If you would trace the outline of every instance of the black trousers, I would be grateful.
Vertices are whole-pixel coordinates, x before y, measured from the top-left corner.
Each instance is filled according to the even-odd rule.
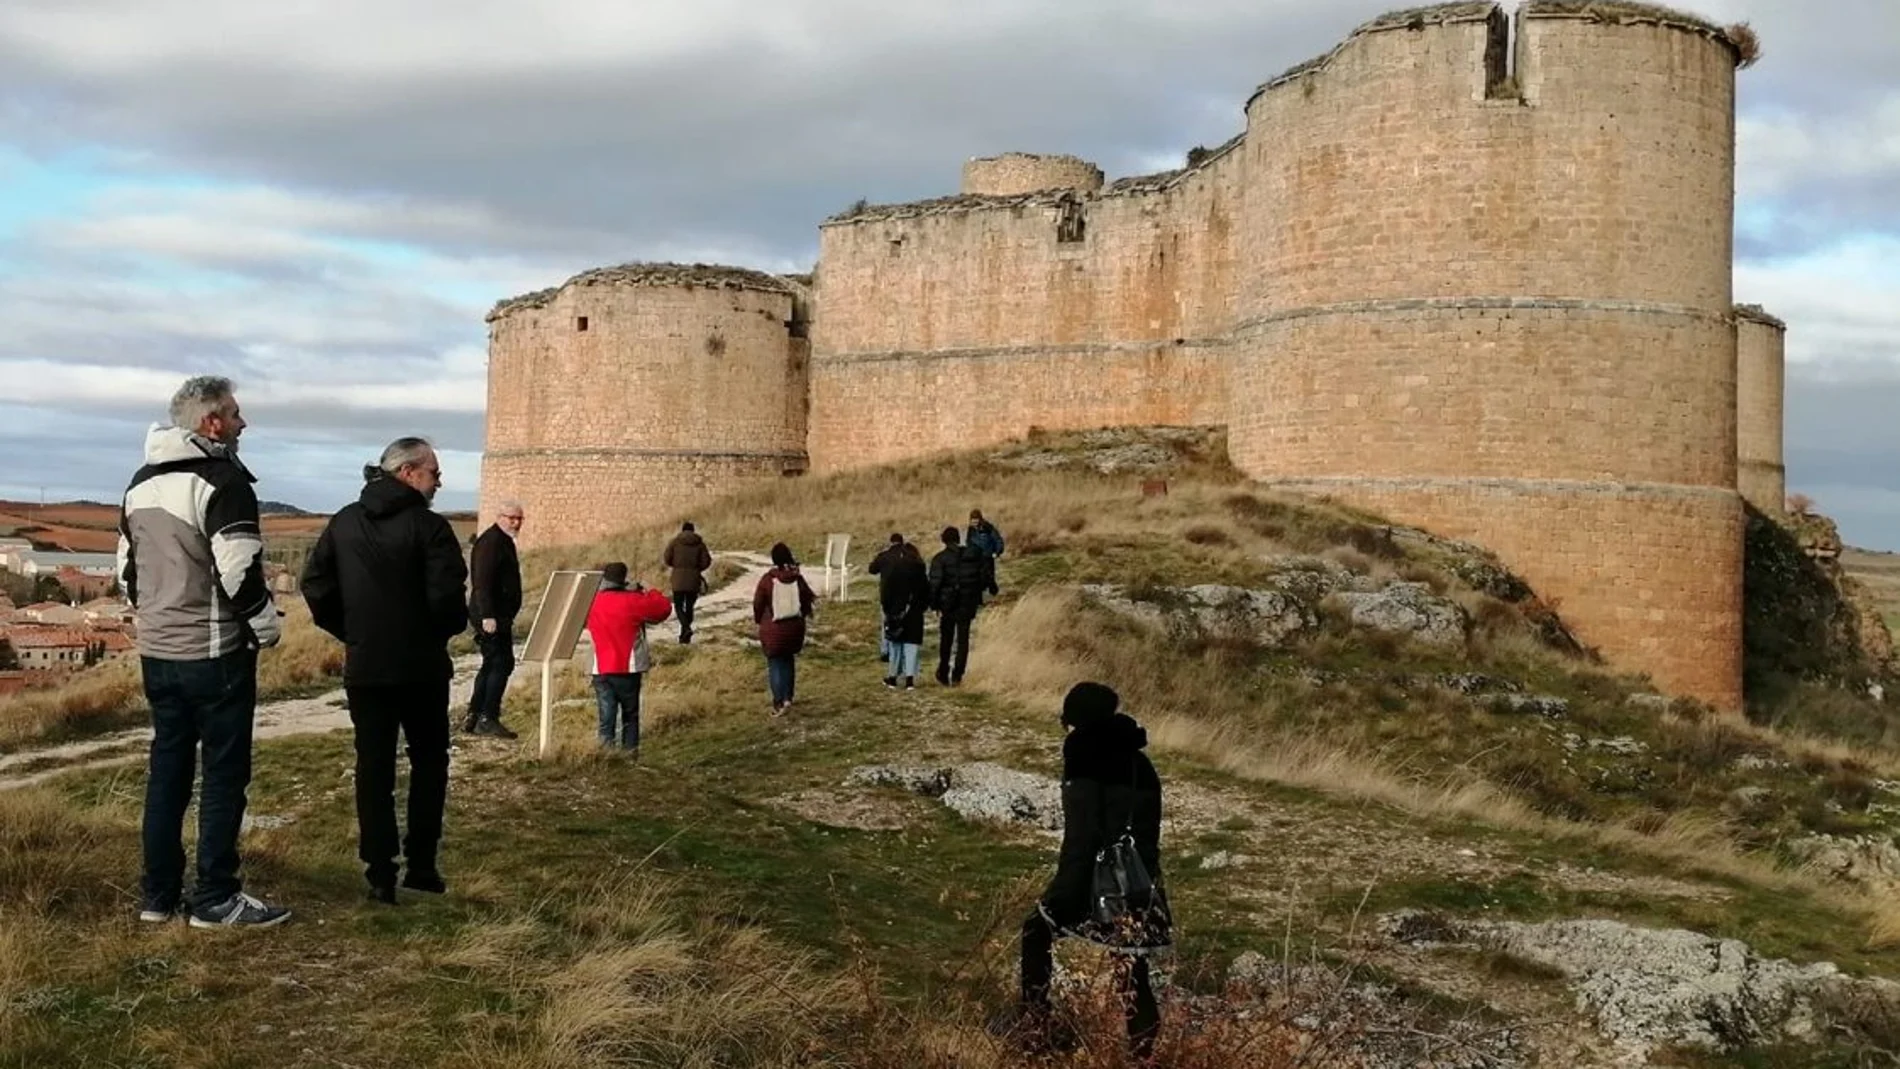
[[[449,680],[436,682],[379,686],[346,686],[346,694],[355,734],[356,764],[355,795],[359,832],[359,854],[371,884],[382,886],[395,882],[399,851],[412,873],[436,873],[448,781],[449,753]],[[399,838],[394,795],[397,776],[397,744],[399,734],[406,744],[411,776],[407,808],[408,836]]]
[[[1152,1054],[1160,1024],[1158,1005],[1152,987],[1149,963],[1145,957],[1123,957],[1116,961],[1116,977],[1124,1012],[1131,1049],[1137,1057],[1146,1058]],[[1026,917],[1021,930],[1021,999],[1025,1009],[1046,1010],[1050,1008],[1050,989],[1053,972],[1053,947],[1058,932],[1038,908]]]
[[[471,728],[475,721],[485,719],[499,721],[508,681],[516,665],[512,639],[512,620],[499,621],[493,634],[482,631],[477,622],[475,638],[482,659],[474,681],[467,720]]]
[[[972,616],[956,616],[946,613],[940,615],[940,649],[938,673],[939,680],[947,678],[953,681],[962,680],[968,664]]]
[[[673,591],[671,597],[675,615],[678,621],[682,640],[691,638],[695,607],[699,596],[697,589],[691,591]]]

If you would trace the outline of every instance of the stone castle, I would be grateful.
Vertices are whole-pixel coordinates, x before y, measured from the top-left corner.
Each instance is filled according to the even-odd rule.
[[[556,288],[500,302],[492,312],[483,514],[509,496],[551,521],[530,525],[530,541],[582,541],[679,514],[755,480],[828,472],[1001,442],[1029,428],[1225,424],[1233,463],[1264,484],[1324,495],[1495,550],[1617,667],[1649,673],[1661,688],[1738,709],[1741,695],[1743,500],[1781,510],[1782,323],[1731,300],[1736,70],[1753,55],[1747,35],[1645,4],[1529,0],[1511,17],[1493,3],[1456,3],[1389,14],[1362,25],[1329,53],[1267,81],[1246,101],[1244,131],[1174,171],[1114,181],[1076,157],[1015,154],[969,161],[956,197],[849,210],[822,223],[815,274],[783,277],[738,268],[641,264],[587,271]]]

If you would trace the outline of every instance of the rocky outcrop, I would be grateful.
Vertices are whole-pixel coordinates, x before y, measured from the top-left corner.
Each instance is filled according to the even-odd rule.
[[[1255,590],[1212,584],[1165,589],[1138,600],[1119,586],[1094,584],[1082,586],[1082,592],[1103,607],[1162,629],[1177,638],[1214,637],[1245,639],[1273,648],[1317,626],[1317,613],[1298,597],[1276,590]]]
[[[1784,847],[1808,869],[1829,879],[1858,885],[1868,889],[1890,893],[1900,889],[1900,852],[1892,836],[1869,835],[1853,837],[1814,835],[1787,841]]]
[[[1404,635],[1427,645],[1460,646],[1466,639],[1470,624],[1469,617],[1460,605],[1436,594],[1425,583],[1395,582],[1375,592],[1348,591],[1332,595],[1345,609],[1353,626],[1380,632]]]
[[[1889,999],[1900,986],[1885,981],[1848,978],[1829,962],[1804,965],[1759,956],[1744,943],[1688,931],[1644,929],[1610,920],[1572,920],[1531,923],[1456,920],[1420,911],[1403,911],[1380,918],[1380,928],[1388,938],[1407,946],[1468,945],[1503,953],[1559,972],[1575,992],[1579,1009],[1592,1017],[1600,1031],[1636,1056],[1667,1045],[1723,1052],[1782,1041],[1817,1038],[1817,1002],[1834,1000],[1865,990]]]
[[[993,823],[1029,825],[1047,831],[1061,831],[1062,823],[1060,784],[1055,780],[985,762],[947,767],[877,765],[856,767],[848,775],[846,784],[895,787],[936,799],[966,819]]]

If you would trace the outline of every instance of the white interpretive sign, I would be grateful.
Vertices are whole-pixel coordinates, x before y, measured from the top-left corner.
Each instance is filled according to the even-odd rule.
[[[550,745],[552,724],[551,669],[553,661],[571,659],[602,577],[600,571],[576,571],[553,572],[524,645],[521,661],[539,664],[541,668],[539,755],[546,756]]]

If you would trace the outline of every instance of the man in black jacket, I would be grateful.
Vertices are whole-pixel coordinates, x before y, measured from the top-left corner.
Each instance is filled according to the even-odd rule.
[[[495,522],[476,539],[470,555],[470,615],[481,660],[463,727],[463,731],[512,739],[518,735],[501,724],[500,717],[507,684],[514,668],[513,626],[523,601],[519,560],[515,542],[525,518],[521,503],[511,500],[502,502]]]
[[[446,889],[437,864],[447,786],[449,755],[449,687],[452,669],[446,642],[469,625],[463,586],[468,575],[451,525],[429,507],[442,479],[436,454],[426,439],[402,437],[386,448],[378,466],[365,467],[366,482],[358,501],[339,511],[322,532],[302,574],[301,587],[316,625],[346,643],[344,681],[357,751],[355,786],[360,848],[373,898],[394,905],[399,842],[394,799],[398,733],[406,743],[411,767],[407,838],[399,844],[407,865],[402,886],[438,894]]]
[[[946,527],[940,536],[945,548],[933,558],[928,569],[933,606],[940,612],[940,655],[936,678],[939,684],[955,686],[961,684],[968,662],[971,625],[983,601],[984,591],[994,596],[997,592],[993,558],[978,549],[961,544],[961,536],[956,527]]]
[[[1055,938],[1069,935],[1102,944],[1117,956],[1117,980],[1123,995],[1132,1052],[1144,1063],[1151,1058],[1160,1017],[1150,980],[1149,955],[1171,947],[1171,928],[1158,853],[1163,797],[1158,774],[1145,754],[1146,732],[1134,719],[1120,712],[1117,692],[1101,683],[1082,682],[1066,695],[1060,720],[1069,733],[1064,742],[1062,794],[1064,829],[1056,873],[1021,929],[1021,994],[1016,1013],[1000,1029],[1028,1046],[1062,1046],[1069,1037],[1052,1016],[1050,996]],[[1153,899],[1115,928],[1104,930],[1094,918],[1093,884],[1097,856],[1125,831],[1155,887]]]

